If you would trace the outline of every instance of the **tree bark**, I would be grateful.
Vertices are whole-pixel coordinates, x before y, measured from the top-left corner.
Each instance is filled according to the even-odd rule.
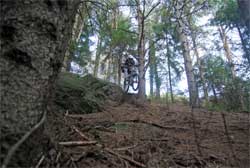
[[[245,56],[250,66],[250,49],[247,48],[247,44],[246,42],[247,40],[249,44],[250,42],[249,43],[250,40],[250,35],[246,38],[248,39],[244,39],[244,37],[243,33],[242,33],[240,28],[239,25],[236,25],[241,41],[243,50],[245,52]]]
[[[241,18],[248,30],[248,34],[250,34],[250,1],[248,0],[238,0],[239,10]]]
[[[155,79],[156,91],[156,99],[160,99],[160,94],[161,80],[159,77],[157,65],[156,61],[155,64],[154,70],[155,72],[154,71],[155,76],[154,74]]]
[[[171,100],[172,103],[174,103],[174,98],[173,94],[172,81],[171,71],[170,62],[170,55],[171,55],[169,46],[168,45],[167,43],[167,59],[168,63],[167,61],[168,69],[168,77],[170,90]]]
[[[139,71],[139,87],[138,98],[144,101],[146,97],[146,93],[145,72],[144,65],[145,67],[145,40],[144,23],[144,13],[141,8],[141,4],[140,0],[138,0],[137,3],[137,12],[138,30],[138,35],[139,33],[138,40],[138,45],[137,50],[138,48],[138,53]],[[145,8],[144,4],[143,7],[144,8]]]
[[[93,72],[95,77],[98,77],[98,73],[100,61],[102,46],[101,47],[102,41],[102,39],[100,35],[99,34],[98,43],[97,41],[96,55],[94,68],[94,72]]]
[[[220,34],[221,39],[223,44],[223,47],[225,51],[225,55],[228,61],[231,71],[232,77],[235,78],[236,76],[233,62],[232,58],[232,54],[230,48],[228,44],[228,40],[224,29],[221,25],[218,29]]]
[[[78,2],[78,0],[51,1],[29,0],[24,0],[8,1],[0,1],[1,12],[0,17],[1,20],[0,25],[1,32],[0,41],[1,48],[0,67],[1,81],[0,85],[1,105],[1,113],[0,117],[1,129],[1,136],[22,134],[26,132],[39,121],[42,115],[47,109],[47,105],[52,92],[53,85],[61,68],[69,39],[71,38],[72,28]],[[13,141],[9,141],[11,147]],[[15,139],[13,135],[9,138]]]
[[[63,63],[62,71],[67,71],[68,73],[71,69],[71,64],[73,57],[74,52],[76,43],[79,41],[80,37],[81,34],[83,29],[84,23],[83,17],[85,17],[85,5],[82,3],[81,2],[76,10],[78,11],[75,16],[72,32],[71,39],[67,42],[69,43],[66,51]]]
[[[150,84],[149,82],[150,86],[150,96],[153,97],[154,95],[154,66],[152,62],[153,62],[151,58],[151,61],[149,67],[149,74]],[[149,55],[151,55],[151,49],[149,52]],[[149,46],[151,45],[150,43]]]
[[[180,5],[177,1],[177,7],[176,14],[179,19],[178,22],[177,30],[179,35],[179,39],[182,45],[183,54],[185,67],[186,74],[187,78],[189,94],[190,105],[196,107],[198,106],[198,102],[197,97],[198,99],[198,93],[196,87],[196,83],[193,72],[192,59],[191,61],[189,45],[187,36],[185,33],[185,26],[184,21],[180,18],[183,17],[179,15],[181,15],[181,11],[179,11],[180,7]]]
[[[117,71],[118,75],[118,85],[121,86],[122,86],[121,83],[121,67],[122,61],[122,57],[120,54],[118,57],[118,73]]]
[[[204,68],[202,63],[201,62],[200,56],[198,50],[195,36],[193,32],[193,30],[191,30],[191,34],[192,42],[193,42],[194,52],[196,56],[198,66],[199,70],[199,74],[201,81],[203,90],[204,96],[206,103],[208,100],[208,92],[207,87],[205,82],[204,73]]]

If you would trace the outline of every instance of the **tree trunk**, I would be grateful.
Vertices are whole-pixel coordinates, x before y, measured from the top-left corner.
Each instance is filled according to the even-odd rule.
[[[112,67],[113,67],[112,74],[114,82],[113,80],[113,82],[117,84],[118,84],[118,75],[117,77],[118,73],[118,61],[117,57],[113,57],[112,61],[113,59],[112,64],[113,64]]]
[[[97,44],[96,53],[95,63],[94,68],[94,76],[97,77],[98,77],[98,73],[100,61],[101,52],[102,46],[101,48],[102,40],[100,36],[99,36]]]
[[[241,40],[243,51],[245,52],[245,56],[250,66],[250,51],[247,47],[246,41],[249,41],[250,41],[250,34],[247,38],[249,39],[244,39],[244,37],[243,33],[242,33],[240,28],[238,24],[237,27],[237,29]],[[249,43],[250,43],[250,42],[247,42]]]
[[[183,54],[185,67],[186,74],[187,78],[189,94],[190,105],[196,107],[198,106],[198,100],[197,102],[198,94],[196,87],[196,83],[193,72],[192,59],[191,61],[189,45],[188,41],[187,36],[185,33],[185,25],[183,20],[181,19],[181,11],[179,11],[181,5],[177,2],[177,9],[176,14],[178,18],[180,18],[178,21],[179,23],[177,27],[177,30],[179,35],[179,39],[182,45]],[[180,3],[182,3],[181,1]]]
[[[151,39],[149,42],[150,49],[149,52],[150,59],[149,68],[150,68],[149,70],[149,74],[150,84],[149,82],[150,86],[150,96],[153,97],[154,95],[154,74],[155,70],[154,72],[155,65],[154,67],[155,59],[155,58],[153,54],[155,54],[155,51],[153,51],[152,46],[153,44]]]
[[[216,91],[214,85],[212,84],[211,86],[214,97],[214,99],[215,103],[218,103],[218,100]]]
[[[122,56],[119,55],[118,58],[118,85],[121,86],[122,86],[121,83],[121,68],[122,60]]]
[[[137,12],[138,30],[139,37],[138,40],[138,51],[139,73],[139,89],[138,98],[144,101],[146,97],[146,94],[145,71],[144,67],[145,63],[145,40],[144,23],[144,18],[143,14],[145,13],[142,13],[140,0],[138,1],[137,2]]]
[[[158,70],[156,60],[155,62],[154,66],[155,65],[154,69],[155,73],[154,71],[155,76],[154,74],[155,79],[156,91],[156,99],[160,99],[160,93],[161,81],[158,74]]]
[[[204,68],[202,63],[201,62],[201,61],[197,47],[196,40],[196,39],[191,29],[191,36],[193,44],[194,50],[195,55],[196,55],[198,67],[199,69],[199,74],[201,81],[203,90],[204,96],[206,103],[208,100],[208,92],[207,87],[205,82],[204,73]]]
[[[106,81],[107,79],[110,83],[111,82],[111,78],[112,74],[111,75],[112,71],[112,60],[110,59],[108,59],[108,64],[106,76]]]
[[[78,0],[50,1],[31,0],[27,1],[23,0],[9,1],[5,0],[0,2],[1,12],[0,18],[1,20],[0,24],[1,34],[0,38],[1,50],[0,64],[1,80],[0,86],[1,90],[1,113],[0,117],[1,129],[1,137],[5,137],[9,136],[9,144],[11,147],[16,140],[15,135],[21,135],[26,132],[39,121],[42,115],[47,109],[47,105],[52,92],[53,85],[60,70],[69,40],[71,37],[73,21],[75,16]],[[6,152],[9,148],[3,150],[1,145],[1,151]],[[5,152],[0,156],[6,156]]]
[[[174,103],[174,98],[173,94],[172,81],[171,73],[170,60],[170,50],[168,44],[167,45],[167,58],[168,64],[167,62],[168,66],[168,77],[170,90],[171,100],[172,103]]]
[[[78,11],[78,13],[76,13],[73,26],[71,38],[68,42],[69,43],[66,51],[63,63],[62,70],[63,71],[67,71],[68,73],[71,69],[71,63],[72,61],[76,43],[79,41],[80,37],[81,34],[83,29],[84,24],[84,20],[85,19],[81,18],[85,16],[85,5],[82,3],[80,3],[77,9]]]
[[[228,61],[231,71],[232,77],[235,78],[236,76],[233,62],[232,58],[232,54],[230,48],[228,44],[228,40],[224,29],[221,25],[218,29],[220,34],[221,39],[223,44],[223,47],[225,51],[225,55]]]
[[[238,0],[238,5],[240,10],[239,10],[242,22],[244,23],[248,30],[248,34],[250,34],[250,1],[248,0]]]

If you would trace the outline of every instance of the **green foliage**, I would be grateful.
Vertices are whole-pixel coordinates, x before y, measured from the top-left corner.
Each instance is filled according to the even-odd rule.
[[[227,83],[226,83],[225,87],[223,90],[223,103],[227,110],[241,110],[250,112],[250,81],[245,81],[239,78],[237,78]]]
[[[79,42],[72,44],[74,49],[75,49],[74,52],[73,57],[73,61],[79,65],[80,67],[85,68],[87,65],[91,60],[91,56],[90,47],[92,44],[92,42],[89,37],[91,36],[90,31],[88,27],[85,27],[83,30],[82,34],[81,34]],[[86,72],[86,69],[85,70]]]
[[[224,84],[229,80],[231,79],[230,71],[229,71],[228,67],[222,58],[217,56],[218,57],[214,57],[210,56],[204,59],[203,59],[205,67],[204,78],[205,76],[206,81],[207,81],[209,86],[214,85],[219,89],[221,89],[223,85]]]
[[[223,0],[220,4],[216,4],[220,7],[219,8],[216,13],[214,20],[214,24],[215,23],[223,25],[227,25],[229,27],[235,27],[236,24],[239,24],[240,20],[239,10],[237,0]]]
[[[128,18],[122,17],[124,16],[119,16],[118,19],[117,24],[117,28],[115,28],[112,32],[111,41],[111,45],[114,46],[123,48],[131,46],[134,46],[136,43],[136,38],[134,33],[130,33],[133,31],[130,31],[131,26],[132,26]]]

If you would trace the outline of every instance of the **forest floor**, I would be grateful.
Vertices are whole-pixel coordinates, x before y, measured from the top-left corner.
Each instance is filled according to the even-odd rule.
[[[53,142],[56,146],[49,149],[46,154],[42,154],[37,161],[37,167],[58,167],[87,168],[125,168],[142,167],[155,168],[180,167],[249,167],[249,161],[249,113],[224,112],[213,112],[202,109],[194,109],[193,111],[187,106],[180,104],[175,104],[170,106],[154,103],[150,103],[140,106],[125,103],[120,105],[107,107],[103,112],[88,114],[72,114],[67,112],[58,114],[50,114],[48,118],[50,126],[48,132]]]

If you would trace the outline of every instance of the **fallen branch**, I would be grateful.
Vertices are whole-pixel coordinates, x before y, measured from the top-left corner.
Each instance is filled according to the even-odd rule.
[[[129,162],[139,167],[147,168],[145,167],[147,166],[142,163],[138,162],[127,156],[124,156],[117,153],[112,150],[113,149],[108,148],[104,148],[104,150],[111,154],[115,155],[116,156]]]
[[[90,141],[90,140],[85,134],[84,136],[84,132],[83,134],[79,129],[74,126],[70,127],[76,132],[83,138],[86,140]]]
[[[116,151],[122,151],[132,149],[138,146],[136,143],[135,145],[131,146],[123,147],[113,149]]]
[[[160,138],[158,139],[141,139],[139,140],[146,141],[161,141],[163,142],[166,141],[164,142],[169,141],[169,138]]]
[[[26,132],[22,138],[16,143],[12,146],[8,152],[8,153],[3,162],[2,168],[6,168],[13,155],[16,151],[23,143],[32,133],[36,130],[44,123],[46,118],[47,113],[46,110],[43,114],[43,115],[40,121],[33,127],[32,127],[30,131]]]
[[[189,128],[184,127],[170,126],[163,126],[158,124],[145,121],[136,119],[137,120],[126,120],[119,123],[127,123],[131,122],[136,123],[140,123],[150,125],[158,128],[165,129],[176,129],[189,130]]]
[[[68,146],[80,146],[93,145],[97,144],[97,141],[70,141],[66,142],[59,142],[59,145]]]
[[[44,154],[40,159],[36,166],[35,167],[35,168],[39,168],[39,167],[42,163],[45,158]]]
[[[98,126],[93,128],[96,129],[100,131],[112,133],[116,133],[115,132],[114,130],[111,130],[102,126]]]
[[[66,113],[65,115],[66,117],[75,118],[90,119],[97,119],[94,117],[86,117],[86,115],[78,114],[68,114]]]

